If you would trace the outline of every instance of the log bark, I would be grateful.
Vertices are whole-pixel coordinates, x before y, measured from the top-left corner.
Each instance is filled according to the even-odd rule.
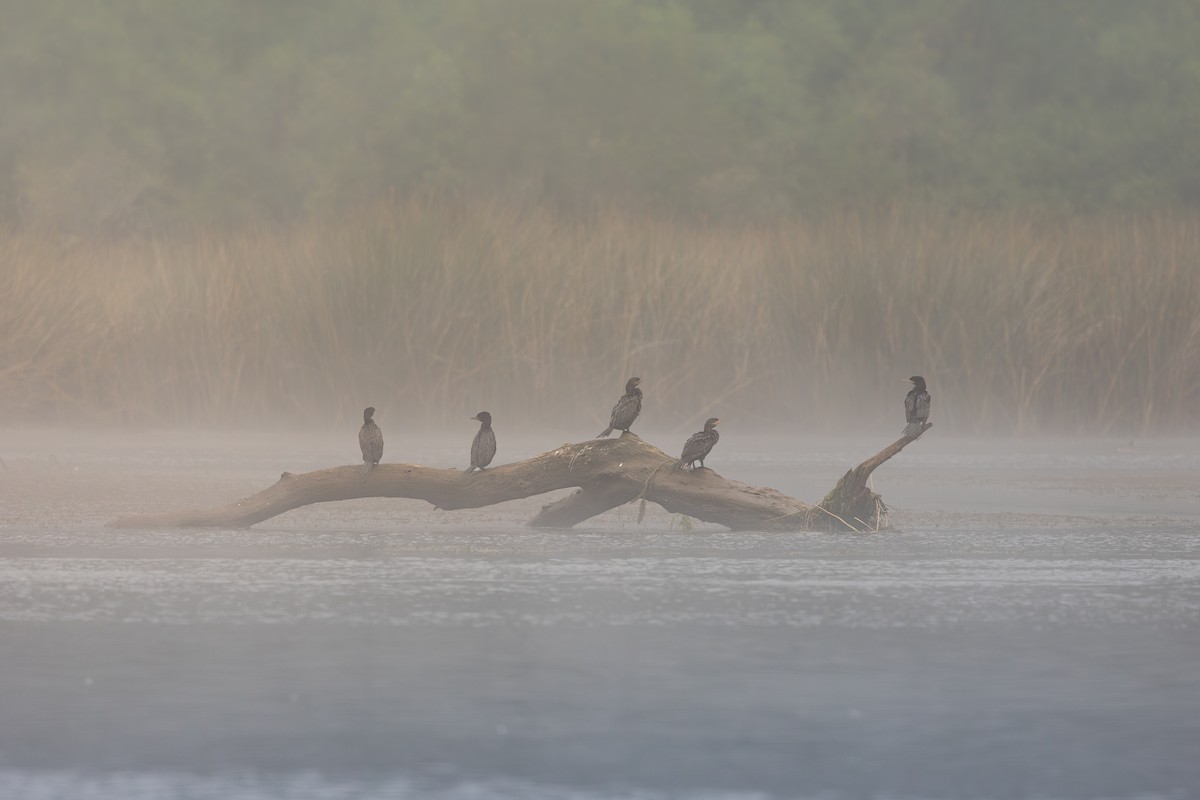
[[[245,528],[297,507],[315,503],[374,497],[422,499],[443,510],[475,508],[577,486],[577,492],[544,507],[530,523],[534,527],[568,528],[624,503],[642,499],[658,504],[667,510],[739,530],[879,530],[887,508],[865,485],[871,472],[921,435],[902,438],[846,474],[819,506],[811,506],[772,489],[756,487],[724,478],[711,469],[674,469],[675,459],[631,432],[616,438],[568,444],[526,460],[473,473],[409,464],[381,464],[366,473],[360,465],[335,467],[302,474],[283,473],[277,484],[239,502],[215,508],[124,517],[109,524],[119,528],[203,527],[208,528]]]
[[[918,433],[902,437],[845,474],[834,488],[815,508],[825,519],[812,521],[813,529],[820,528],[823,521],[824,528],[830,530],[879,530],[887,527],[887,508],[880,497],[867,486],[868,479],[873,471],[894,456],[932,427],[932,423],[926,422]]]

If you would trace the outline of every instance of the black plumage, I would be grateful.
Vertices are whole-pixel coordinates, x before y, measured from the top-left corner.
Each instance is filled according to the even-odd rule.
[[[383,436],[381,430],[373,419],[375,407],[367,407],[363,413],[364,422],[359,432],[359,441],[364,463],[364,469],[368,471],[380,463],[383,452]]]
[[[625,393],[617,402],[612,409],[609,426],[599,434],[599,438],[607,437],[615,430],[628,432],[632,424],[639,414],[641,409],[643,395],[638,385],[641,381],[640,377],[632,377],[626,382]]]
[[[491,425],[492,419],[489,412],[483,411],[471,418],[482,423],[472,443],[470,457],[471,463],[465,472],[469,473],[476,469],[482,470],[488,466],[494,457],[497,447],[495,435]]]
[[[675,465],[675,469],[680,469],[685,465],[693,465],[698,461],[702,469],[704,465],[704,459],[708,455],[719,439],[719,433],[715,429],[720,420],[716,418],[709,418],[706,422],[703,430],[692,435],[686,441],[680,458]]]
[[[916,436],[922,432],[930,414],[931,396],[927,390],[925,379],[920,376],[914,376],[908,379],[914,386],[906,395],[904,404],[907,423],[903,431],[903,436]]]

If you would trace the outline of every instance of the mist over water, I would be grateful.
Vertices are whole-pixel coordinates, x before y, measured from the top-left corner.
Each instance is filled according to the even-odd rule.
[[[1191,800],[1200,792],[1200,140],[1196,135],[1200,23],[1195,0],[1129,3],[843,0],[531,0],[377,3],[369,2],[7,3],[0,56],[0,800],[1017,800]],[[722,419],[721,440],[705,463],[726,477],[816,503],[846,471],[900,435],[906,378],[928,379],[934,428],[872,475],[893,527],[878,534],[732,532],[651,507],[620,506],[567,532],[526,527],[551,495],[447,514],[423,503],[378,498],[301,507],[246,530],[110,530],[114,518],[231,503],[292,474],[360,461],[355,432],[370,405],[385,436],[384,460],[464,469],[479,410],[494,416],[501,465],[595,435],[631,375],[647,394],[635,432],[673,456],[709,416]]]
[[[525,528],[546,497],[448,514],[411,501],[367,500],[301,508],[245,531],[116,531],[101,526],[126,513],[223,503],[271,484],[282,470],[299,471],[355,460],[353,437],[7,433],[1,481],[5,510],[0,536],[0,796],[50,798],[693,798],[896,797],[1186,798],[1200,786],[1194,743],[1200,740],[1200,682],[1191,666],[1200,654],[1200,442],[1184,440],[960,440],[926,436],[874,475],[897,529],[866,535],[733,533],[706,524],[684,532],[678,519],[652,508],[639,526],[634,507],[619,508],[568,532]],[[815,500],[849,467],[879,447],[874,439],[753,438],[725,435],[710,464],[725,476]],[[431,435],[399,445],[412,462],[457,466],[470,431],[457,442]],[[497,460],[524,457],[559,441],[508,437]]]

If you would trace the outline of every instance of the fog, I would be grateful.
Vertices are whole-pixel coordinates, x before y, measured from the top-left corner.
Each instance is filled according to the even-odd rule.
[[[329,798],[751,800],[794,798],[1190,798],[1197,793],[1200,485],[1200,13],[1189,0],[1148,3],[831,0],[524,0],[146,3],[2,3],[0,9],[0,433],[0,797],[64,800]],[[381,497],[299,507],[245,530],[114,530],[116,518],[233,503],[293,474],[356,463],[363,407],[375,406],[388,462],[465,469],[477,411],[493,414],[500,466],[597,434],[631,375],[646,393],[633,431],[673,456],[709,416],[721,418],[721,439],[705,463],[720,476],[818,503],[850,468],[900,437],[910,375],[928,379],[934,427],[872,475],[893,527],[873,534],[734,532],[653,506],[621,505],[566,532],[526,526],[560,492],[457,512]]]
[[[470,2],[447,4],[206,3],[201,7],[150,7],[124,2],[41,4],[15,12],[0,37],[0,260],[9,283],[0,299],[0,412],[11,423],[338,429],[372,404],[411,425],[446,427],[486,407],[510,430],[598,425],[627,376],[643,376],[658,424],[677,434],[715,414],[761,432],[791,421],[814,433],[895,427],[897,383],[915,373],[928,377],[942,429],[962,433],[1071,433],[1125,437],[1195,431],[1200,407],[1198,145],[1194,130],[1200,24],[1191,3],[1122,4],[864,3]]]
[[[991,209],[1018,206],[1090,210],[1194,207],[1200,200],[1195,136],[1197,15],[1193,3],[1174,0],[1139,9],[1126,4],[942,1],[895,6],[885,2],[646,2],[565,0],[418,2],[393,7],[364,2],[212,2],[196,8],[108,1],[17,6],[0,37],[0,198],[6,219],[77,235],[305,218],[353,209],[368,201],[427,190],[493,194],[517,205],[544,205],[575,213],[618,205],[640,212],[756,220],[889,200],[921,200]]]
[[[167,240],[130,240],[99,245],[16,232],[0,241],[12,288],[1,297],[5,371],[0,396],[9,424],[266,429],[354,430],[365,406],[376,406],[385,435],[438,427],[452,433],[480,409],[493,413],[498,431],[559,430],[575,441],[601,430],[628,377],[641,376],[646,400],[641,430],[691,433],[712,415],[741,433],[797,429],[813,434],[902,428],[907,377],[923,374],[933,397],[932,421],[955,434],[1071,434],[1128,438],[1194,431],[1200,416],[1200,276],[1190,254],[1200,251],[1200,218],[1082,219],[1049,229],[1026,217],[987,219],[932,212],[850,213],[820,222],[798,220],[767,227],[715,228],[611,214],[582,223],[490,202],[415,201],[379,206],[348,221]]]

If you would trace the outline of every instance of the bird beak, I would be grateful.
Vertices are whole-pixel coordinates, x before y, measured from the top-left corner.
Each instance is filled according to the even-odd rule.
[[[718,419],[713,423],[714,425],[714,427],[720,424],[720,420]]]

